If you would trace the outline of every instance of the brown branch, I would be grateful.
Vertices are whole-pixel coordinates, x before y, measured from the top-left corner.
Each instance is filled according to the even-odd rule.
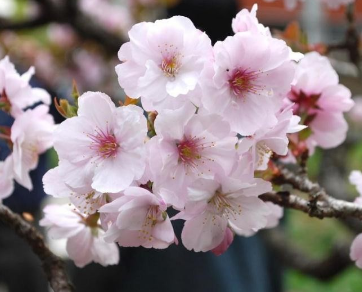
[[[303,251],[295,246],[285,235],[283,231],[279,229],[274,229],[272,230],[266,230],[261,233],[263,237],[273,252],[282,262],[286,266],[313,277],[319,280],[326,281],[337,275],[348,267],[351,263],[349,256],[349,244],[339,245],[334,245],[329,253],[329,255],[322,259],[316,259],[309,256]]]
[[[73,286],[69,283],[62,260],[51,252],[44,243],[44,238],[34,227],[24,220],[18,215],[13,213],[9,208],[0,203],[0,221],[7,225],[16,232],[18,236],[24,239],[31,247],[34,252],[39,258],[41,260],[43,269],[52,288],[56,292],[69,292],[74,291]]]

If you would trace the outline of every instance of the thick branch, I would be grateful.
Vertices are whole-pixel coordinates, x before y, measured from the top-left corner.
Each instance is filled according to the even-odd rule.
[[[39,258],[41,260],[43,269],[52,288],[56,292],[70,292],[75,290],[69,282],[61,259],[54,255],[46,246],[42,235],[32,226],[18,215],[13,213],[9,208],[0,203],[0,221],[7,225],[12,229],[31,246],[34,252]]]
[[[349,257],[349,245],[334,245],[328,256],[322,259],[318,259],[312,258],[295,246],[295,244],[291,243],[285,235],[280,229],[275,229],[271,230],[267,230],[262,232],[263,237],[274,252],[283,263],[283,264],[304,274],[311,276],[320,280],[326,281],[337,275],[350,265],[351,261]]]

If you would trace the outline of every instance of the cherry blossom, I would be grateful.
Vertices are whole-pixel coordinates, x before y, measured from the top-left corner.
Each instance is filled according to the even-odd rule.
[[[225,231],[224,239],[222,241],[218,246],[211,250],[211,252],[218,256],[224,253],[229,247],[233,241],[234,237],[234,235],[230,228],[227,227]]]
[[[250,12],[246,9],[242,9],[236,16],[232,21],[232,28],[234,32],[234,33],[243,32],[249,31],[255,34],[260,34],[271,37],[271,34],[269,28],[264,26],[265,25],[260,24],[256,16],[258,5],[254,4]]]
[[[134,25],[129,32],[130,41],[123,45],[120,50],[118,56],[123,63],[116,67],[119,83],[124,89],[127,95],[133,98],[138,98],[141,96],[149,106],[148,110],[163,108],[163,102],[176,97],[186,94],[194,89],[198,83],[200,75],[205,63],[211,55],[212,48],[210,40],[207,35],[196,29],[192,22],[187,17],[176,16],[169,19],[162,20],[158,20],[154,23],[145,22]]]
[[[182,233],[182,242],[186,248],[197,252],[202,251],[206,252],[219,246],[225,238],[225,233],[228,226],[234,232],[239,235],[247,235],[267,226],[267,221],[266,217],[270,212],[268,206],[258,198],[259,195],[271,190],[271,184],[261,179],[247,178],[237,178],[232,176],[230,177],[225,177],[214,180],[199,179],[188,188],[188,201],[186,204],[185,210],[176,215],[175,219],[184,219],[186,220]]]
[[[149,147],[149,161],[153,179],[163,190],[161,193],[168,191],[169,203],[173,205],[177,208],[182,208],[184,203],[183,198],[184,191],[188,184],[194,180],[200,177],[208,178],[212,179],[215,174],[228,174],[232,169],[236,155],[235,147],[237,140],[235,133],[231,132],[229,124],[221,119],[221,117],[213,114],[195,114],[196,109],[190,102],[180,108],[175,110],[164,110],[159,112],[155,122],[155,129],[158,135],[151,139]]]
[[[6,161],[0,161],[0,201],[10,196],[12,193],[14,189],[13,174],[13,163],[12,156],[8,156],[5,160]]]
[[[142,177],[145,167],[144,146],[147,130],[146,120],[140,107],[130,105],[116,108],[109,96],[99,92],[88,92],[80,96],[78,102],[79,106],[78,116],[68,119],[59,125],[54,135],[54,147],[58,154],[60,161],[66,160],[77,169],[78,179],[75,183],[67,182],[70,187],[83,187],[88,185],[81,184],[87,181],[89,176],[92,181],[91,185],[92,189],[105,193],[116,193],[128,187],[133,181]]]
[[[253,158],[255,170],[267,170],[269,159],[273,153],[283,156],[287,155],[289,141],[287,135],[289,133],[294,133],[303,130],[307,126],[299,125],[300,117],[293,115],[291,106],[289,106],[279,114],[277,114],[277,119],[278,121],[276,125],[272,127],[264,127],[257,131],[254,135],[242,138],[238,144],[238,151],[240,154],[250,151]]]
[[[27,110],[16,118],[11,128],[11,140],[13,144],[13,151],[12,155],[13,163],[13,171],[15,180],[27,189],[31,190],[33,186],[28,172],[37,168],[39,155],[43,153],[54,145],[52,136],[54,129],[54,121],[52,116],[48,113],[49,107],[44,105],[40,105],[35,108]]]
[[[110,242],[116,241],[122,246],[129,247],[142,246],[148,248],[154,248],[161,249],[166,248],[175,241],[175,237],[172,225],[166,212],[167,204],[158,196],[143,188],[137,187],[129,187],[124,192],[123,196],[100,208],[100,212],[105,213],[115,213],[116,218],[105,234],[105,241]]]
[[[307,142],[312,153],[314,146],[319,146],[323,148],[332,148],[341,144],[345,139],[348,126],[342,114],[348,111],[353,107],[354,103],[351,97],[351,91],[339,83],[338,76],[330,64],[327,58],[320,55],[316,52],[305,54],[305,57],[298,63],[295,76],[289,98],[295,104],[294,109],[294,113],[305,118],[301,121],[310,128],[312,133]]]
[[[89,217],[85,217],[68,205],[49,205],[44,208],[45,217],[40,221],[40,225],[46,227],[48,230],[48,235],[54,239],[67,239],[67,246],[66,246],[69,257],[73,260],[78,267],[83,267],[93,261],[104,266],[117,264],[119,261],[119,251],[115,243],[106,243],[103,238],[104,232],[99,226],[97,222],[97,216],[93,215]]]
[[[24,109],[38,102],[42,102],[48,105],[51,103],[50,96],[44,89],[38,88],[33,88],[29,85],[29,81],[32,76],[35,72],[32,66],[27,72],[22,75],[19,75],[14,66],[10,61],[7,56],[0,61],[0,109],[7,111],[14,117],[16,117],[21,114]]]
[[[244,136],[252,135],[259,129],[267,124],[272,127],[277,121],[275,113],[281,106],[282,98],[289,90],[294,74],[294,69],[290,60],[288,47],[283,41],[261,35],[248,32],[240,32],[222,42],[217,42],[214,47],[215,62],[213,68],[209,67],[205,70],[202,85],[205,92],[202,102],[207,111],[219,113],[230,123],[232,130]]]

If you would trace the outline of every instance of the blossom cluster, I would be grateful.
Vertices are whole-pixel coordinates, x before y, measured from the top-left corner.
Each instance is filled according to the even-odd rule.
[[[272,183],[261,178],[260,172],[267,169],[273,155],[286,157],[290,138],[297,149],[301,143],[314,146],[331,147],[341,143],[345,136],[346,128],[332,134],[320,127],[317,120],[344,122],[343,113],[353,105],[349,91],[339,85],[332,68],[324,75],[314,69],[326,65],[327,59],[313,53],[296,63],[302,56],[293,52],[284,41],[272,37],[269,30],[257,21],[255,5],[251,12],[243,9],[232,22],[234,34],[212,46],[208,36],[196,28],[188,18],[178,16],[154,22],[145,22],[134,25],[129,33],[129,41],[120,48],[118,56],[122,63],[116,66],[119,83],[129,97],[141,100],[142,108],[133,104],[116,107],[109,95],[99,92],[86,92],[79,97],[77,115],[61,123],[54,132],[54,146],[59,158],[59,165],[43,177],[45,193],[58,198],[69,198],[71,206],[47,206],[41,225],[48,227],[53,238],[67,238],[67,251],[77,265],[82,266],[92,261],[105,265],[117,263],[119,257],[116,243],[125,247],[165,248],[179,242],[173,229],[172,220],[185,220],[180,240],[187,249],[202,252],[212,251],[218,255],[226,251],[236,235],[249,236],[261,229],[275,227],[284,212],[281,208],[261,200],[258,196],[272,190]],[[171,218],[168,212],[171,208],[179,212]]]
[[[52,117],[49,113],[50,95],[43,89],[30,87],[29,81],[34,73],[34,68],[30,68],[27,72],[21,75],[17,71],[7,56],[0,61],[0,110],[5,115],[9,115],[9,119],[14,119],[13,123],[11,127],[0,125],[0,139],[4,141],[10,150],[10,153],[5,160],[0,162],[0,201],[12,194],[14,187],[14,180],[19,184],[30,190],[32,189],[32,183],[29,174],[29,172],[37,167],[39,155],[43,153],[48,149],[52,147],[52,133],[54,129],[54,122]]]

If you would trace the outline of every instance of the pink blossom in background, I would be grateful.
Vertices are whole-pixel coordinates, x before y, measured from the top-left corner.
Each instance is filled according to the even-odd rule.
[[[78,98],[78,116],[68,119],[59,125],[54,134],[54,147],[58,154],[60,161],[67,161],[78,169],[78,173],[79,180],[86,181],[88,176],[92,181],[91,186],[93,189],[103,193],[107,192],[114,193],[121,191],[130,185],[133,181],[141,178],[145,169],[144,144],[147,132],[146,118],[143,115],[143,110],[139,107],[131,105],[116,108],[110,97],[105,94],[98,92],[87,92]],[[77,182],[73,182],[73,185],[69,184],[69,187],[82,187],[82,183],[76,186]],[[83,187],[88,185],[84,184]]]
[[[138,98],[142,96],[152,108],[146,110],[151,110],[163,108],[162,103],[168,99],[181,98],[185,99],[184,95],[194,90],[199,81],[200,75],[205,63],[211,56],[211,42],[207,35],[198,30],[188,18],[180,16],[176,16],[171,18],[163,20],[158,20],[154,23],[144,22],[134,25],[129,32],[130,41],[123,45],[120,50],[118,56],[123,63],[116,67],[119,83],[124,89],[127,95],[133,98]]]
[[[332,67],[327,58],[322,56],[316,52],[312,52],[305,55],[305,57],[300,61],[296,67],[296,72],[291,91],[288,98],[295,103],[294,109],[294,113],[300,116],[307,116],[303,122],[311,129],[312,133],[307,142],[312,153],[314,146],[319,146],[326,149],[335,147],[339,145],[345,140],[348,127],[348,125],[344,118],[343,113],[348,111],[353,107],[354,103],[351,97],[351,93],[349,89],[339,83],[338,75]]]
[[[261,35],[248,32],[240,32],[231,37],[227,37],[224,42],[217,42],[214,47],[215,62],[213,68],[204,71],[205,76],[202,83],[204,94],[202,101],[203,105],[208,111],[222,115],[231,124],[231,129],[244,136],[251,136],[259,129],[266,126],[271,127],[277,123],[275,112],[280,109],[283,98],[290,89],[290,85],[294,74],[294,68],[289,56],[289,48],[283,41]]]
[[[354,261],[356,262],[357,268],[358,266],[361,270],[362,268],[362,234],[359,234],[353,241],[350,250],[350,258]]]
[[[233,166],[236,155],[235,147],[237,140],[235,133],[231,132],[229,124],[219,116],[212,114],[195,114],[196,109],[191,103],[187,103],[182,107],[176,110],[163,110],[159,112],[155,122],[155,128],[157,136],[153,137],[149,143],[151,143],[149,158],[150,168],[153,175],[153,180],[163,188],[180,195],[173,196],[175,200],[168,202],[178,208],[183,208],[183,195],[188,184],[194,180],[201,177],[211,179],[217,174],[229,174]]]
[[[13,153],[12,153],[14,177],[16,181],[27,189],[31,190],[33,186],[29,174],[29,172],[37,167],[39,155],[50,149],[53,145],[53,139],[52,135],[55,127],[53,117],[48,112],[49,108],[45,105],[40,105],[35,108],[27,110],[16,118],[11,128],[11,140],[13,144]]]
[[[7,56],[0,61],[0,101],[5,104],[8,104],[9,108],[9,111],[13,117],[16,117],[22,113],[24,109],[38,102],[42,102],[48,105],[51,103],[50,96],[44,89],[38,88],[33,88],[29,85],[29,81],[34,73],[34,68],[32,67],[25,73],[23,75],[19,75],[14,66],[10,61]]]
[[[362,124],[362,96],[356,96],[352,99],[355,103],[355,104],[352,108],[348,114],[349,118],[355,123],[358,125],[358,124]]]
[[[167,208],[167,203],[163,201],[160,197],[143,188],[137,187],[129,187],[124,191],[124,195],[108,204],[104,205],[100,210],[101,213],[115,213],[116,218],[105,234],[105,239],[108,243],[116,241],[120,246],[131,247],[142,246],[148,248],[154,248],[161,249],[166,248],[175,241],[175,236],[171,222],[166,212]]]
[[[232,28],[234,33],[250,31],[252,33],[257,34],[259,33],[266,36],[270,36],[271,38],[271,34],[269,28],[264,26],[265,25],[260,24],[256,16],[258,5],[254,4],[250,12],[246,9],[242,9],[236,16],[232,21]]]
[[[361,197],[362,195],[362,175],[361,171],[353,170],[350,174],[349,179],[350,183],[355,186],[357,190]]]
[[[104,266],[118,264],[119,260],[119,250],[115,243],[106,243],[103,238],[104,234],[103,230],[99,228],[97,224],[89,221],[69,205],[49,205],[44,208],[45,217],[40,221],[40,225],[46,227],[48,230],[48,235],[54,239],[67,239],[67,252],[69,256],[75,263],[79,267],[83,267],[93,261]]]
[[[0,202],[1,204],[1,200],[6,198],[10,196],[12,193],[14,189],[13,174],[13,162],[12,157],[10,154],[4,161],[0,161]]]

